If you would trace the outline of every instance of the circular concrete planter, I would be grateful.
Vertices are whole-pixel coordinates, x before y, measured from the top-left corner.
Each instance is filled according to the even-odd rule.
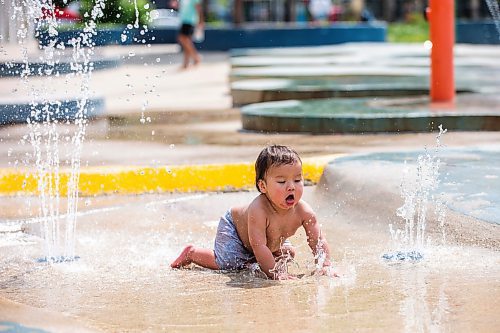
[[[430,105],[428,97],[396,99],[374,99],[363,98],[325,99],[301,101],[296,100],[251,104],[241,108],[242,123],[243,129],[247,130],[265,132],[298,132],[316,134],[339,133],[413,132],[426,132],[437,129],[440,124],[449,130],[477,131],[482,130],[500,130],[500,111],[492,107],[498,103],[498,97],[479,94],[473,94],[457,99],[456,107]]]

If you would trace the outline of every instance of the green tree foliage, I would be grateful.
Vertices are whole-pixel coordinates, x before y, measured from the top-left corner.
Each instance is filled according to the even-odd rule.
[[[104,8],[102,8],[103,16],[96,19],[96,23],[134,24],[138,17],[138,22],[141,26],[149,24],[149,13],[153,8],[152,4],[147,0],[104,0]],[[80,12],[84,22],[90,21],[92,12],[97,1],[95,0],[81,0]]]

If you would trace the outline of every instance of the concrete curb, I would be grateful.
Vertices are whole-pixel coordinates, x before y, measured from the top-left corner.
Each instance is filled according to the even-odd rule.
[[[81,168],[79,183],[79,195],[84,196],[91,196],[111,194],[118,194],[125,195],[147,193],[182,192],[200,192],[248,190],[255,187],[254,163],[237,163],[233,164],[217,164],[150,167],[115,167]],[[37,178],[38,176],[34,171],[26,170],[0,169],[0,196],[27,195],[39,195]],[[338,154],[307,158],[303,158],[303,165],[304,177],[306,184],[316,184],[319,180],[327,163],[343,155]],[[64,196],[67,192],[67,185],[71,176],[70,171],[64,170],[59,173],[59,194]]]

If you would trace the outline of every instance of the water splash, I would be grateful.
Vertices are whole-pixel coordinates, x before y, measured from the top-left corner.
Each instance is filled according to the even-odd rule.
[[[316,246],[316,255],[314,256],[315,264],[315,270],[317,271],[323,268],[323,266],[327,256],[326,252],[324,250],[323,246],[323,242],[320,237]]]
[[[17,22],[17,35],[21,49],[23,65],[21,79],[30,96],[31,113],[26,120],[29,131],[28,139],[33,149],[33,158],[37,176],[40,201],[41,234],[44,240],[45,257],[42,261],[52,262],[69,261],[76,259],[75,252],[75,236],[78,194],[78,185],[80,173],[80,157],[86,129],[90,90],[90,80],[93,68],[91,60],[94,45],[93,38],[96,34],[96,19],[103,16],[104,0],[97,0],[91,12],[91,19],[85,26],[81,34],[70,42],[73,48],[71,65],[72,73],[67,75],[82,78],[78,93],[77,110],[72,118],[67,114],[68,110],[62,107],[62,102],[53,98],[57,91],[51,91],[53,77],[60,76],[54,66],[59,63],[66,46],[57,40],[59,23],[55,16],[53,0],[23,0],[13,4],[13,20]],[[43,31],[47,31],[49,39],[45,46],[39,42],[39,48],[42,52],[40,59],[45,63],[44,78],[46,82],[40,90],[31,83],[30,76],[34,74],[30,67],[26,43],[32,35],[39,36]],[[59,210],[61,202],[60,195],[65,184],[60,176],[60,141],[68,141],[72,144],[67,162],[70,167],[69,179],[67,181],[67,210],[64,224]],[[66,136],[61,134],[61,122],[57,119],[65,119],[67,124],[75,125],[76,130]]]
[[[294,263],[294,259],[290,254],[289,252],[283,252],[282,250],[282,254],[278,259],[275,264],[275,266],[269,272],[273,274],[273,279],[278,280],[287,279],[290,274],[289,271],[289,264]]]
[[[419,155],[417,158],[416,170],[412,170],[405,161],[401,186],[401,194],[404,199],[404,204],[396,210],[397,215],[405,220],[405,229],[394,229],[392,224],[388,226],[393,242],[399,247],[404,249],[392,253],[384,254],[382,258],[390,260],[406,260],[415,261],[423,258],[423,253],[430,240],[426,238],[426,231],[428,215],[428,208],[431,203],[435,204],[435,211],[438,223],[441,229],[442,237],[441,242],[445,242],[444,224],[445,220],[445,212],[444,203],[436,193],[440,183],[439,176],[440,161],[439,157],[439,152],[442,146],[441,141],[441,137],[448,131],[440,125],[439,128],[440,131],[436,138],[436,148],[434,152],[430,152],[426,149],[424,154]]]
[[[298,267],[297,263],[294,260],[294,258],[290,252],[286,250],[286,247],[282,247],[283,242],[280,247],[281,254],[276,260],[274,267],[269,271],[273,276],[273,280],[286,280],[291,275],[289,271],[289,265],[294,264]],[[248,270],[249,270],[252,276],[256,277],[269,278],[260,267],[259,263],[253,263],[248,266]]]
[[[139,12],[138,7],[137,0],[134,0],[134,5],[136,20],[135,18],[134,26],[136,29],[139,28]]]
[[[500,40],[500,8],[498,0],[485,0],[488,8],[491,14],[495,24],[498,34]]]
[[[324,275],[330,277],[340,277],[331,265],[325,266],[324,265],[327,258],[327,254],[323,247],[324,243],[321,236],[316,246],[316,253],[314,257],[314,270],[312,275],[320,276]]]

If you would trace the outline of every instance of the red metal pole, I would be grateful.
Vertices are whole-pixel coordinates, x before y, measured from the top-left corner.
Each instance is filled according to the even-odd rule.
[[[454,0],[430,0],[430,6],[428,13],[430,28],[430,38],[432,43],[431,60],[431,76],[430,93],[432,102],[443,103],[453,103],[455,98],[454,66],[453,63],[453,50],[455,38],[455,19]]]

